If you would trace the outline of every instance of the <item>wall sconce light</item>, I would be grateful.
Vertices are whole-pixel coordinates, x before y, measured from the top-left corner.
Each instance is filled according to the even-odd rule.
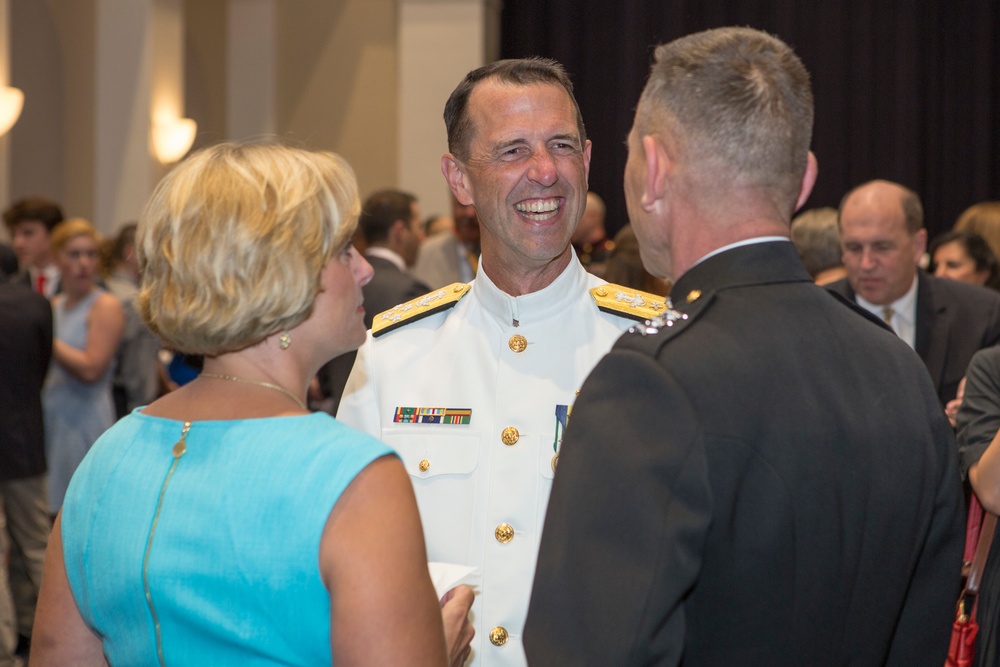
[[[154,123],[152,131],[152,139],[154,154],[162,164],[168,164],[176,162],[185,156],[193,144],[197,129],[197,125],[194,120],[187,118],[176,118],[171,120],[161,120]]]
[[[20,89],[8,86],[0,86],[0,136],[5,135],[17,121],[21,113],[23,107],[24,95]]]

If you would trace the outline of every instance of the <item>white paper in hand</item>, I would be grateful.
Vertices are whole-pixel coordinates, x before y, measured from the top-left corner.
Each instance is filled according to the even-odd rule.
[[[450,589],[462,584],[477,585],[480,578],[478,568],[464,565],[436,562],[428,562],[428,568],[439,601]]]

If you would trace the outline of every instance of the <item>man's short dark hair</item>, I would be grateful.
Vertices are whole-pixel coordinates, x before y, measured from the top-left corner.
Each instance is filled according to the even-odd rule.
[[[392,189],[385,189],[371,194],[362,205],[362,210],[359,220],[359,226],[368,244],[385,243],[388,239],[389,231],[396,220],[402,220],[408,224],[412,217],[412,204],[418,200],[414,195],[400,190]]]
[[[3,218],[6,225],[12,232],[16,225],[24,221],[38,221],[44,224],[50,234],[52,229],[64,219],[62,211],[58,204],[51,200],[43,197],[29,197],[18,200],[4,211]]]
[[[452,93],[446,104],[444,114],[447,131],[449,151],[460,160],[467,159],[473,128],[468,113],[468,100],[476,86],[484,80],[492,79],[502,83],[519,86],[525,86],[535,84],[549,84],[561,86],[570,98],[575,111],[581,145],[586,142],[586,132],[581,113],[573,92],[573,85],[564,67],[555,60],[537,57],[519,59],[498,60],[470,72]]]

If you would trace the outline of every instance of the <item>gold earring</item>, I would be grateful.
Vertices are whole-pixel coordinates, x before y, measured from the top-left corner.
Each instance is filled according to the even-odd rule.
[[[283,331],[279,336],[279,345],[281,349],[285,350],[290,346],[291,342],[291,336],[287,332]]]

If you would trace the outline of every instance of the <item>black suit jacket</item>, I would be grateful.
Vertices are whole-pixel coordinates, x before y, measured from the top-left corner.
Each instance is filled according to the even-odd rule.
[[[952,280],[942,279],[918,270],[918,278],[915,333],[915,350],[924,362],[938,393],[940,402],[944,404],[956,397],[958,385],[976,351],[1000,343],[1000,294],[991,289]],[[827,285],[827,288],[851,300],[857,299],[846,278]]]
[[[565,435],[544,528],[524,640],[530,664],[557,665],[941,665],[946,653],[961,560],[963,503],[952,434],[924,368],[912,349],[810,281],[791,244],[770,242],[732,249],[696,265],[677,282],[671,293],[695,300],[678,308],[688,316],[658,332],[626,333],[583,385]]]
[[[45,298],[20,283],[0,281],[0,480],[18,479],[42,474],[46,470],[41,392],[52,354],[53,318],[50,304]]]
[[[5,244],[0,243],[0,273],[9,277],[16,275],[19,269],[16,257],[11,247]]]
[[[367,261],[372,265],[374,272],[372,280],[363,287],[366,327],[371,328],[372,322],[376,315],[395,306],[426,294],[430,289],[422,282],[410,274],[401,270],[392,262],[383,258],[368,256]]]

